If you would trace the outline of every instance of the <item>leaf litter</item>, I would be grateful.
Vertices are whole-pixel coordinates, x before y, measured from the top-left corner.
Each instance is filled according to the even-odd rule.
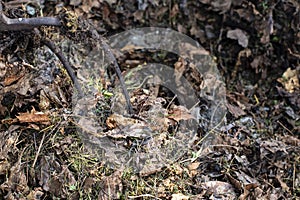
[[[214,139],[204,151],[199,145],[193,145],[191,150],[169,165],[148,165],[148,169],[139,174],[128,169],[113,167],[89,152],[82,138],[77,133],[70,110],[72,88],[69,79],[60,64],[48,50],[38,49],[36,55],[40,57],[34,62],[22,55],[30,56],[30,48],[23,51],[9,46],[8,37],[13,44],[15,35],[2,34],[0,45],[1,57],[0,67],[1,71],[0,100],[1,129],[0,192],[0,199],[41,199],[45,198],[86,199],[132,198],[159,199],[206,199],[210,198],[239,199],[296,199],[299,194],[299,72],[299,50],[296,43],[299,24],[299,6],[295,1],[263,2],[243,2],[227,1],[222,3],[207,1],[194,2],[184,1],[168,5],[161,2],[141,2],[137,5],[132,3],[116,2],[73,1],[71,8],[80,16],[88,18],[99,26],[99,31],[115,31],[125,28],[148,25],[155,26],[163,24],[183,32],[187,32],[199,39],[205,48],[211,51],[219,59],[220,67],[226,78],[228,105],[227,123],[220,128]],[[113,82],[104,74],[99,80],[93,80],[100,87],[88,109],[98,108],[101,114],[99,119],[81,122],[93,128],[93,123],[101,123],[102,127],[95,132],[104,133],[112,140],[111,145],[121,145],[126,153],[131,147],[142,148],[145,137],[155,130],[160,133],[155,144],[162,144],[168,141],[168,131],[175,129],[180,121],[201,120],[205,128],[205,113],[193,114],[186,108],[176,105],[170,92],[162,88],[136,88],[132,92],[132,101],[139,114],[139,118],[111,115],[110,111],[111,99],[107,98],[101,93],[101,89],[109,90]],[[223,34],[237,27],[246,32],[250,37],[246,46],[251,52],[245,54],[239,45],[234,43]],[[208,87],[201,77],[194,75],[185,60],[171,59],[171,65],[177,66],[183,76],[188,73],[198,89]],[[128,62],[136,65],[151,61],[153,56],[134,51],[118,59],[124,63],[123,69],[126,74]],[[79,76],[81,64],[77,49],[71,54]],[[38,118],[40,112],[47,113],[47,124],[41,123],[43,118]],[[199,130],[197,142],[204,136],[206,130]],[[34,162],[40,143],[43,147]],[[89,141],[99,137],[89,135]],[[237,40],[245,40],[245,36],[241,35]],[[203,23],[213,24],[209,29]],[[215,23],[223,20],[222,27]],[[22,123],[15,121],[20,115]],[[167,60],[173,56],[167,55],[163,59]],[[41,143],[43,132],[46,139]],[[60,6],[52,4],[58,11]],[[121,133],[121,127],[127,131]],[[178,24],[189,24],[183,27]],[[218,40],[214,39],[213,34],[217,36]],[[67,7],[67,3],[59,2]]]

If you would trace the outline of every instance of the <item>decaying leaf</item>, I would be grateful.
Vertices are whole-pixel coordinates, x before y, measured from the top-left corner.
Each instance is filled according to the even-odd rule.
[[[232,2],[232,0],[199,0],[201,3],[210,5],[212,9],[212,10],[222,12],[220,13],[224,13],[230,9]]]
[[[276,178],[280,184],[281,187],[284,191],[289,192],[290,188],[284,181],[283,179],[284,177],[283,178],[281,173],[277,175],[276,174]]]
[[[235,199],[236,197],[235,190],[234,192],[234,187],[230,184],[225,182],[219,181],[209,181],[201,184],[204,190],[207,190],[208,194],[212,194],[216,196],[222,196],[222,198],[231,199]]]
[[[38,188],[34,188],[34,190],[31,190],[29,194],[28,194],[26,198],[29,200],[40,200],[44,194],[44,192],[43,192],[41,187],[36,187]]]
[[[226,103],[226,106],[231,114],[236,118],[237,118],[246,114],[243,110],[244,109],[242,109],[239,107],[228,103],[227,105]]]
[[[274,155],[279,152],[282,154],[288,155],[287,148],[287,147],[282,141],[278,141],[271,139],[272,140],[264,141],[260,142],[261,150],[260,148],[261,154],[260,152],[261,158],[262,160],[268,158],[269,155]]]
[[[120,195],[123,189],[121,178],[123,171],[124,170],[120,169],[116,171],[111,175],[109,176],[104,178],[102,181],[103,186],[98,197],[98,200],[117,199],[121,198],[120,197]]]
[[[253,178],[241,171],[239,172],[235,172],[235,173],[238,178],[240,182],[241,180],[244,189],[246,190],[250,190],[255,188],[259,185],[257,180]]]
[[[197,170],[200,164],[199,162],[194,162],[190,164],[187,166],[187,167],[189,171],[189,175],[190,177],[194,177],[198,172]]]
[[[41,110],[45,110],[49,109],[51,101],[50,103],[50,101],[48,97],[47,97],[45,92],[43,91],[45,90],[41,90],[40,95],[40,100],[39,107]]]
[[[6,160],[2,160],[4,161],[0,161],[0,175],[4,175],[8,173],[8,171],[11,167],[9,162]]]
[[[182,106],[176,106],[176,105],[172,108],[174,109],[171,109],[169,113],[168,118],[171,119],[176,120],[174,121],[179,122],[181,120],[185,120],[194,119],[194,118],[190,113],[186,107]]]
[[[248,46],[248,37],[246,33],[247,32],[245,32],[240,29],[236,29],[234,30],[229,30],[227,33],[227,37],[231,39],[238,40],[239,45],[240,45],[245,48]]]
[[[4,84],[3,82],[4,86],[8,86],[19,80],[20,78],[24,76],[24,74],[20,75],[16,75],[5,77]]]
[[[42,186],[43,190],[46,191],[50,192],[56,196],[63,198],[67,198],[65,197],[70,194],[74,189],[71,188],[76,188],[76,180],[73,174],[68,168],[68,166],[59,164],[53,156],[44,156],[41,161],[40,176],[38,176],[40,186]]]
[[[118,1],[116,0],[100,0],[101,3],[106,2],[110,5],[114,4]]]
[[[38,112],[33,108],[30,113],[26,112],[27,113],[19,113],[19,116],[16,116],[19,121],[19,122],[24,123],[45,123],[50,122],[50,118],[49,118],[48,114],[46,114],[42,112]]]
[[[10,199],[17,199],[18,194],[21,196],[26,194],[29,192],[28,181],[24,168],[25,168],[25,165],[20,162],[20,157],[21,159],[22,155],[21,153],[19,156],[19,162],[17,162],[10,168],[8,173],[7,174],[9,175],[6,179],[4,183],[0,185],[1,190],[5,191],[9,194],[11,194]]]
[[[69,4],[73,6],[77,6],[82,3],[82,0],[70,0],[70,3]]]
[[[293,93],[294,91],[298,89],[299,90],[300,88],[298,76],[298,73],[296,69],[295,70],[291,70],[291,68],[289,68],[283,73],[282,77],[277,79],[277,81],[281,83],[289,93]]]
[[[123,127],[132,125],[137,123],[137,120],[130,118],[128,118],[118,114],[112,114],[111,116],[107,118],[106,122],[107,126],[111,129],[117,128],[121,128]]]
[[[18,94],[25,96],[30,89],[31,88],[30,81],[32,77],[33,76],[29,74],[29,75],[26,74],[25,76],[21,77],[18,81],[16,85],[17,85],[18,89]]]

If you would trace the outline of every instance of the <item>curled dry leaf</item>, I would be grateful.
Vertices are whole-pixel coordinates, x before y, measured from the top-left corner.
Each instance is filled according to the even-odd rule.
[[[213,194],[217,196],[221,196],[223,200],[224,199],[235,199],[236,197],[235,190],[234,192],[234,187],[230,184],[225,182],[219,181],[209,181],[201,184],[204,189],[207,189],[207,191],[209,194]]]
[[[137,123],[137,120],[130,118],[128,118],[118,114],[112,114],[111,116],[107,118],[106,123],[108,127],[108,128],[112,129],[117,128],[121,128],[127,126],[132,125]]]
[[[240,117],[241,116],[246,115],[246,113],[243,109],[238,106],[237,106],[227,103],[226,106],[231,114],[236,118]]]
[[[184,171],[184,169],[178,164],[173,164],[172,169],[173,172],[177,175],[182,175]]]
[[[187,167],[189,171],[189,175],[190,177],[194,177],[198,172],[197,170],[200,164],[199,162],[194,162],[190,164],[187,166]]]
[[[295,70],[291,70],[291,68],[289,68],[283,73],[282,77],[277,79],[277,81],[281,83],[289,93],[293,93],[295,90],[300,89],[299,81],[298,77],[298,73],[296,69]]]
[[[194,119],[194,118],[190,113],[186,107],[182,106],[177,106],[175,105],[173,109],[169,112],[169,114],[168,118],[171,119],[172,119],[178,122],[181,120],[185,120]]]
[[[40,98],[39,107],[41,110],[48,110],[50,107],[50,103],[51,103],[48,97],[47,97],[45,92],[43,91],[45,90],[41,90],[40,94]]]
[[[175,184],[174,177],[170,177],[168,178],[163,180],[162,182],[165,187],[171,191],[173,191],[175,186],[177,186]]]
[[[239,45],[240,45],[245,48],[248,46],[248,38],[247,34],[243,31],[239,29],[234,29],[236,30],[229,30],[227,33],[227,38],[234,39],[234,40],[238,40]]]

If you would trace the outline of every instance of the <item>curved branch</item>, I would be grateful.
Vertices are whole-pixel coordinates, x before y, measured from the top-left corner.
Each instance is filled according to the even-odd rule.
[[[31,30],[38,27],[43,26],[61,26],[61,23],[59,19],[55,17],[41,17],[29,18],[25,18],[11,19],[4,15],[2,5],[0,0],[0,31],[18,31]]]
[[[48,39],[44,39],[42,42],[56,55],[63,65],[70,77],[74,85],[77,90],[79,97],[83,97],[83,92],[81,88],[80,84],[77,79],[76,76],[73,71],[71,65],[68,61],[64,56],[62,52],[57,48],[53,42]]]

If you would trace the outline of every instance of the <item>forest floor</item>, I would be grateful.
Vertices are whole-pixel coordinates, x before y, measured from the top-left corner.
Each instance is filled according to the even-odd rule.
[[[38,31],[0,32],[0,199],[171,199],[175,200],[192,199],[299,199],[300,189],[300,4],[297,0],[243,1],[230,0],[218,1],[200,0],[196,1],[146,0],[105,0],[4,1],[4,13],[11,18],[50,16],[59,17],[63,23],[62,27],[41,27]],[[71,64],[85,95],[79,96],[64,66],[52,51],[42,43],[45,37],[53,42]],[[119,63],[129,94],[134,113],[129,115],[119,81],[113,67],[115,57]],[[200,44],[197,48],[182,40],[186,36]],[[207,70],[199,71],[197,66],[209,66]],[[104,47],[105,40],[112,50]],[[193,62],[198,56],[201,64]],[[157,62],[167,67],[158,67]],[[100,39],[94,36],[100,34]]]

